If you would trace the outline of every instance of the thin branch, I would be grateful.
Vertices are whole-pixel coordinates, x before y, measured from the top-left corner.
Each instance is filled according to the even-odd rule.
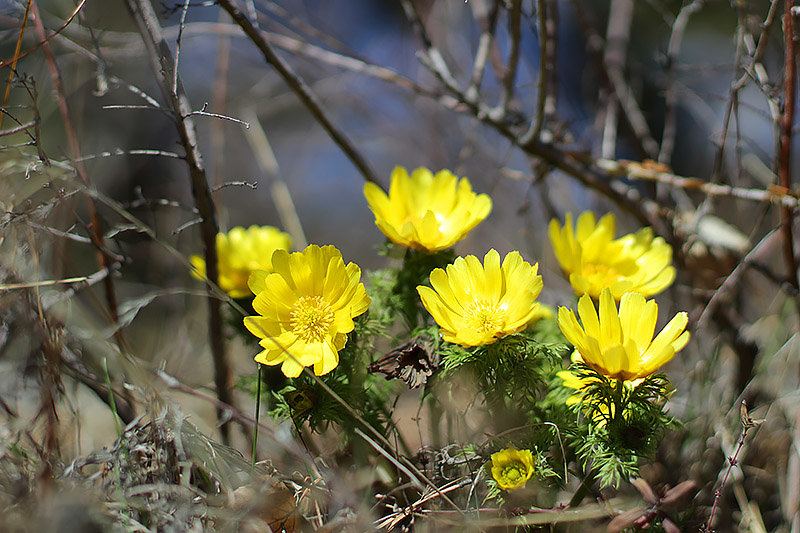
[[[792,128],[794,116],[797,81],[797,40],[794,34],[796,22],[796,16],[793,5],[794,1],[786,0],[783,20],[784,38],[784,109],[780,124],[780,138],[778,160],[778,169],[779,185],[788,191],[791,187],[791,154]],[[781,206],[782,231],[784,240],[783,246],[784,258],[788,272],[788,277],[795,289],[800,288],[800,273],[798,273],[798,263],[794,253],[792,229],[793,214],[787,206]]]
[[[545,26],[544,26],[547,44],[546,51],[546,59],[548,80],[549,88],[546,92],[544,112],[545,122],[556,113],[558,89],[558,50],[559,0],[545,0],[546,10]]]
[[[751,249],[715,291],[711,298],[706,305],[698,319],[694,322],[696,331],[703,331],[707,325],[711,317],[723,298],[729,293],[732,288],[736,287],[744,274],[765,248],[767,249],[772,245],[773,237],[778,230],[776,229],[769,232]]]
[[[163,96],[176,121],[182,145],[186,153],[185,159],[189,167],[193,195],[201,220],[200,229],[203,241],[207,277],[215,285],[218,278],[218,262],[216,246],[216,237],[218,230],[214,206],[196,136],[195,126],[191,116],[191,108],[180,78],[175,69],[175,63],[157,17],[149,0],[126,0],[126,4],[138,27],[146,48],[147,55]],[[232,405],[232,372],[225,353],[222,331],[222,321],[220,303],[209,288],[207,301],[209,309],[209,337],[214,364],[217,393],[220,401]],[[228,421],[224,417],[224,413],[218,409],[217,415],[221,422],[220,430],[223,441],[228,442],[230,435]],[[173,79],[178,79],[174,91],[172,87]]]
[[[7,105],[11,90],[13,80],[16,73],[16,66],[17,62],[20,57],[20,51],[26,28],[32,3],[32,0],[27,0],[26,8],[24,13],[19,32],[8,78],[2,102],[2,108],[5,109]],[[2,125],[5,114],[0,113],[0,129]]]
[[[502,83],[503,87],[503,91],[500,103],[498,107],[498,118],[503,118],[513,97],[515,82],[517,74],[520,52],[521,33],[520,28],[522,8],[522,0],[511,0],[511,4],[509,12],[509,20],[510,48],[508,60],[503,75]]]
[[[550,45],[547,29],[547,5],[546,0],[538,0],[537,7],[538,34],[539,40],[539,67],[538,80],[537,103],[534,117],[528,134],[524,138],[539,140],[545,121],[545,105],[549,91],[548,78],[548,49]]]
[[[775,186],[765,189],[755,189],[743,188],[709,182],[696,177],[684,177],[654,169],[640,163],[632,161],[599,159],[593,160],[588,159],[591,164],[612,175],[623,175],[629,178],[647,180],[665,184],[682,189],[699,191],[710,197],[727,197],[763,203],[771,203],[793,209],[800,208],[800,198],[790,191]]]
[[[56,63],[55,57],[50,48],[49,42],[39,14],[37,3],[33,1],[31,5],[34,25],[40,38],[43,51],[47,60],[54,86],[58,105],[66,134],[70,152],[69,156],[74,160],[74,168],[84,185],[88,187],[90,182],[87,172],[81,161],[81,150],[79,141],[73,125],[61,76]],[[93,201],[87,194],[85,198],[90,221],[90,226],[89,234],[97,251],[97,258],[100,268],[106,270],[111,269],[113,259],[107,248],[103,234],[103,226]],[[103,278],[107,310],[112,324],[117,325],[119,321],[117,300],[114,282],[111,276]],[[121,351],[126,351],[126,343],[121,329],[117,328],[114,335],[115,340]],[[76,8],[70,20],[76,16],[80,9]],[[82,7],[83,1],[78,7]]]
[[[592,26],[581,4],[576,0],[571,0],[579,20],[587,36],[587,47],[589,51],[595,58],[596,62],[600,67],[600,72],[611,89],[613,95],[620,105],[624,116],[634,135],[632,142],[637,142],[642,152],[650,158],[656,159],[659,149],[658,144],[653,137],[646,119],[635,97],[632,89],[625,79],[624,74],[620,68],[606,64],[603,54],[604,40]]]
[[[52,34],[48,36],[34,46],[19,54],[15,54],[13,58],[9,60],[0,60],[0,68],[15,64],[16,61],[24,57],[46,44],[52,39],[59,35],[63,31],[67,28],[82,9],[87,0],[81,0],[81,2],[76,6],[68,19],[63,23],[61,27]]]
[[[35,120],[15,127],[10,129],[0,131],[0,137],[10,135],[17,133],[22,132],[28,129],[36,126],[38,122]],[[6,115],[0,112],[0,116],[4,116]]]
[[[247,108],[243,113],[253,127],[247,130],[246,138],[256,159],[260,169],[266,176],[270,183],[270,192],[283,227],[291,237],[295,247],[303,250],[307,245],[307,240],[295,206],[287,185],[280,175],[279,166],[266,133],[262,127],[254,108]]]
[[[201,110],[197,111],[193,111],[189,113],[189,116],[194,115],[215,118],[232,122],[239,124],[245,127],[245,129],[249,129],[250,125],[248,122],[238,119],[237,118],[219,113],[208,112],[206,111],[208,104],[206,103]]]
[[[289,36],[263,30],[261,34],[266,41],[278,48],[338,67],[384,81],[412,91],[417,94],[440,100],[444,105],[451,109],[454,104],[451,98],[433,90],[421,86],[413,80],[404,76],[389,68],[370,63],[362,59],[337,53]],[[185,34],[202,35],[212,33],[223,35],[242,36],[238,26],[231,24],[204,22],[194,22],[186,25]],[[169,34],[173,29],[167,28],[164,33]]]
[[[127,110],[148,110],[159,111],[169,113],[168,111],[160,107],[155,107],[148,105],[135,105],[125,104],[123,105],[103,105],[101,109],[108,110],[118,110],[122,109]]]
[[[747,416],[746,405],[743,399],[742,404],[742,421],[743,427],[741,436],[737,444],[734,454],[727,458],[728,462],[728,466],[720,486],[714,493],[715,495],[712,507],[707,521],[700,531],[705,533],[709,533],[713,531],[712,527],[715,513],[717,509],[722,490],[725,486],[733,468],[738,465],[738,457],[744,446],[746,437],[750,429],[757,427],[757,424],[754,425],[752,420]],[[786,5],[790,5],[789,0]]]
[[[460,89],[456,89],[458,85],[440,51],[434,45],[424,25],[413,1],[409,0],[401,0],[401,5],[407,18],[411,23],[414,30],[424,47],[424,51],[418,52],[418,57],[423,64],[441,81],[448,87],[455,88],[458,93],[461,93]]]
[[[228,182],[224,182],[217,185],[212,189],[212,192],[216,192],[223,189],[230,187],[246,187],[252,190],[258,189],[258,182],[238,181],[230,181]]]
[[[666,57],[665,108],[664,124],[662,134],[661,146],[658,156],[658,161],[664,164],[670,164],[674,147],[675,136],[677,131],[677,93],[674,88],[675,65],[690,17],[704,6],[706,0],[693,0],[692,2],[683,6],[679,12],[673,25],[667,49]]]
[[[182,37],[190,0],[185,0],[184,4],[181,9],[181,14],[177,39],[176,42],[176,48],[174,62],[172,86],[172,93],[178,94],[179,69],[181,48],[182,48]]]
[[[714,183],[721,180],[724,161],[724,155],[732,116],[738,102],[739,97],[739,93],[745,86],[750,78],[750,73],[741,68],[745,46],[744,31],[740,6],[739,23],[737,26],[736,43],[736,50],[734,64],[737,70],[744,70],[737,80],[731,84],[731,86],[722,123],[722,129],[712,171],[711,178]]]
[[[603,54],[603,58],[607,68],[623,72],[627,61],[627,55],[634,10],[634,0],[612,0],[610,7],[606,32],[606,40]],[[616,158],[617,147],[619,104],[613,97],[609,98],[608,90],[602,92],[601,100],[606,102],[603,110],[604,118],[600,152],[603,158]]]
[[[217,40],[217,52],[213,88],[212,107],[213,113],[224,115],[227,111],[228,88],[231,53],[231,40],[230,36],[220,33]],[[210,139],[214,164],[213,171],[213,181],[215,188],[212,192],[216,192],[217,188],[223,181],[223,171],[225,163],[225,155],[226,137],[224,133],[224,126],[222,122],[215,121],[211,124],[210,133]],[[223,25],[228,19],[224,11],[218,10],[218,22]]]
[[[112,151],[106,151],[94,154],[85,155],[75,160],[79,162],[100,158],[119,156],[128,156],[132,155],[145,156],[159,156],[177,159],[184,159],[184,157],[176,153],[161,150],[147,149],[140,149],[124,150],[120,148],[117,148]]]
[[[155,108],[161,108],[160,103],[141,89],[115,76],[108,77],[110,82],[123,86],[131,92],[135,94],[145,100],[151,106]]]
[[[0,291],[5,291],[51,286],[66,284],[72,284],[85,282],[91,279],[91,276],[80,276],[76,277],[51,280],[41,280],[33,282],[25,282],[6,284],[0,284]],[[100,271],[105,275],[108,271]]]
[[[477,2],[473,1],[470,5],[474,16],[481,31],[475,56],[469,86],[465,92],[466,97],[473,101],[477,101],[480,97],[480,88],[483,78],[492,42],[494,38],[497,16],[497,2],[482,0]]]
[[[290,66],[277,55],[261,33],[244,14],[231,0],[219,0],[219,4],[239,26],[247,36],[259,49],[267,62],[273,66],[287,85],[296,95],[314,117],[328,133],[332,139],[347,156],[367,181],[376,182],[376,175],[364,158],[351,142],[330,120],[316,96],[305,82]]]

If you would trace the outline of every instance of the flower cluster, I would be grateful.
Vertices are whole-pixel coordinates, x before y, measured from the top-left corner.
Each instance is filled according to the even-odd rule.
[[[659,308],[654,301],[645,299],[669,287],[675,276],[671,247],[648,228],[615,239],[615,216],[608,214],[597,220],[591,212],[581,213],[575,225],[568,213],[563,227],[554,219],[548,228],[555,256],[579,297],[576,314],[563,306],[558,312],[558,325],[565,338],[574,346],[573,363],[589,369],[608,381],[610,387],[635,387],[667,362],[688,343],[687,313],[679,313],[654,337]],[[244,318],[245,327],[259,339],[263,351],[254,357],[260,364],[279,365],[287,377],[298,377],[305,367],[313,367],[314,374],[323,376],[338,366],[339,355],[355,325],[353,319],[367,311],[371,301],[360,279],[361,269],[353,263],[346,264],[335,246],[310,246],[301,252],[289,253],[289,237],[275,228],[254,226],[248,229],[238,228],[217,236],[221,288],[236,298],[254,294],[252,305],[257,315]],[[525,261],[517,250],[502,257],[493,248],[481,260],[473,255],[459,257],[443,268],[430,267],[414,285],[418,301],[434,320],[444,341],[469,349],[489,345],[505,337],[520,333],[549,312],[537,300],[544,286],[536,264]],[[376,224],[390,241],[421,254],[433,254],[452,246],[489,215],[493,204],[487,195],[474,193],[470,181],[444,170],[434,173],[422,167],[410,173],[398,166],[392,173],[388,195],[372,182],[365,185],[364,192]],[[513,488],[529,478],[533,467],[529,452],[509,449],[492,456],[492,472],[500,487]],[[565,387],[579,391],[567,404],[582,402],[589,383],[581,374],[565,370],[559,373]],[[199,277],[206,268],[200,258],[191,257]]]
[[[571,360],[574,368],[589,368],[603,380],[615,401],[607,403],[590,395],[595,379],[580,371],[570,370],[557,373],[564,386],[578,391],[566,401],[568,405],[585,403],[593,413],[593,420],[603,422],[625,412],[625,390],[633,391],[667,362],[688,343],[689,333],[685,330],[689,319],[685,312],[677,313],[654,339],[658,311],[657,302],[645,299],[664,290],[675,280],[675,268],[671,266],[672,249],[662,238],[654,236],[651,228],[643,228],[635,233],[615,238],[615,217],[609,213],[597,220],[592,212],[583,212],[573,226],[572,216],[568,213],[563,227],[554,219],[549,225],[549,235],[555,256],[579,298],[577,309],[580,323],[572,310],[562,307],[558,313],[558,325],[565,338],[575,347]]]

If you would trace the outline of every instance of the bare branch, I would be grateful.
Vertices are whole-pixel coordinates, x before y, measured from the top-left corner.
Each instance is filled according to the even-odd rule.
[[[191,118],[191,108],[184,90],[168,45],[163,35],[161,26],[149,0],[126,0],[126,4],[140,31],[147,51],[147,55],[163,96],[177,124],[181,142],[186,152],[185,159],[189,167],[193,196],[202,221],[200,227],[203,240],[207,277],[215,285],[218,278],[218,261],[216,247],[216,237],[218,230],[214,207],[197,141],[194,124]],[[233,398],[231,394],[232,374],[224,349],[220,303],[209,290],[209,337],[214,364],[217,393],[221,402],[232,404]],[[221,412],[217,411],[221,421],[220,429],[224,442],[229,440],[229,427]],[[172,85],[173,79],[177,80],[174,91]]]
[[[272,65],[291,89],[335,142],[361,173],[365,180],[373,182],[377,181],[376,175],[364,158],[351,142],[329,119],[323,109],[321,104],[310,88],[300,76],[296,74],[292,68],[276,54],[270,45],[263,37],[260,32],[246,16],[229,0],[219,0],[219,5],[227,12],[262,53],[266,61]]]

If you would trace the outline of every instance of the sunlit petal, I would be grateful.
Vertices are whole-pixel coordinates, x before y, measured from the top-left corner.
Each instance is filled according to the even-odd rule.
[[[679,351],[685,347],[689,339],[689,333],[685,331],[688,321],[686,313],[678,313],[657,336],[653,338],[658,311],[656,302],[646,300],[640,293],[623,293],[618,310],[615,305],[610,289],[605,289],[600,295],[599,316],[590,297],[585,293],[579,300],[578,309],[582,325],[578,323],[574,313],[563,306],[558,313],[558,324],[564,336],[575,348],[578,359],[573,355],[573,362],[583,362],[606,377],[635,383],[652,374],[665,364]]]
[[[607,214],[596,221],[594,214],[588,211],[581,214],[573,231],[571,214],[567,214],[563,229],[555,219],[550,222],[548,233],[555,256],[577,295],[589,294],[593,299],[598,299],[603,289],[609,288],[617,301],[625,292],[638,292],[647,297],[663,291],[675,280],[675,270],[672,266],[672,249],[662,238],[654,237],[652,228],[645,228],[614,240],[615,218],[613,214]]]

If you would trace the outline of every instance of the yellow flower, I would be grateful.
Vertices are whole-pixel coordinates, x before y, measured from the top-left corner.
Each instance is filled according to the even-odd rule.
[[[249,275],[255,270],[272,270],[272,255],[275,250],[281,249],[287,251],[291,249],[291,239],[289,235],[271,226],[258,226],[254,225],[246,229],[242,227],[234,227],[227,233],[219,233],[216,237],[216,246],[218,258],[219,286],[233,298],[244,298],[252,295],[248,285]],[[206,277],[206,266],[204,258],[198,255],[191,255],[190,261],[194,268],[191,275],[202,280]]]
[[[254,357],[257,362],[268,365],[282,364],[281,370],[288,377],[298,377],[304,367],[313,365],[316,376],[326,374],[335,368],[339,361],[338,353],[346,344],[346,334],[354,329],[353,319],[368,309],[370,300],[360,279],[361,270],[354,262],[345,265],[340,252],[333,246],[310,245],[303,251],[290,254],[283,250],[276,251],[272,258],[274,272],[256,271],[250,276],[249,287],[255,295],[252,308],[260,315],[245,317],[244,324],[250,332],[261,339],[260,344],[264,350]]]
[[[423,286],[416,287],[423,304],[440,327],[443,338],[447,341],[465,346],[478,346],[492,343],[501,337],[521,331],[535,318],[541,316],[536,299],[542,289],[542,278],[537,274],[538,264],[531,265],[523,260],[518,251],[507,253],[501,267],[499,253],[492,249],[485,256],[483,266],[476,256],[459,257],[445,269],[435,268],[430,275],[431,288]]]
[[[640,293],[626,293],[622,296],[618,312],[611,290],[605,288],[600,295],[598,314],[589,295],[585,294],[579,299],[578,310],[583,326],[579,324],[573,312],[565,307],[558,308],[558,324],[566,339],[575,347],[584,363],[606,377],[627,381],[631,381],[649,376],[665,364],[686,345],[689,339],[689,332],[685,331],[688,320],[686,312],[679,312],[654,339],[658,310],[654,300],[646,300]]]
[[[581,214],[574,229],[571,215],[567,214],[563,229],[554,218],[549,225],[549,235],[556,258],[567,275],[570,283],[578,295],[587,294],[596,299],[604,288],[609,288],[617,300],[626,292],[638,292],[647,297],[657,294],[667,288],[675,279],[675,268],[671,266],[672,248],[660,237],[654,237],[651,228],[647,227],[614,240],[615,220],[614,214],[607,214],[596,223],[594,214],[588,211]]]
[[[376,226],[394,243],[425,252],[434,252],[451,247],[488,216],[492,208],[491,198],[485,194],[475,194],[467,178],[459,179],[448,170],[441,170],[434,175],[427,168],[418,168],[409,176],[405,168],[397,166],[392,172],[389,196],[376,184],[368,182],[364,187],[364,194],[375,217]]]
[[[532,454],[530,450],[518,450],[514,448],[508,448],[492,454],[491,459],[492,463],[491,472],[493,478],[501,489],[508,490],[512,490],[524,487],[527,482],[532,476],[534,472],[534,463]]]

